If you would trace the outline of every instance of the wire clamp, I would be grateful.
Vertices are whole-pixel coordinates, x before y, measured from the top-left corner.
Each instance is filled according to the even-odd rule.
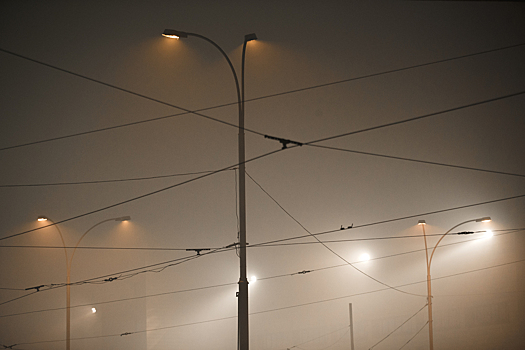
[[[282,138],[274,137],[268,135],[264,135],[264,137],[270,139],[279,141],[282,145],[282,149],[286,149],[288,144],[294,144],[300,146],[304,145],[303,144],[303,143],[298,142],[287,139]]]

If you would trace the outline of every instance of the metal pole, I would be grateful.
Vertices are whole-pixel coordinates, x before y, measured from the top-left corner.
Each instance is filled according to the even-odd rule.
[[[426,260],[427,272],[427,299],[428,311],[429,333],[429,350],[433,350],[433,330],[432,309],[432,303],[431,286],[430,263],[428,255],[428,249],[427,242],[426,238],[425,225],[422,225],[423,232],[425,245]]]
[[[353,350],[354,350],[354,342],[353,323],[353,318],[352,303],[349,303],[349,315],[350,321],[349,325],[350,329],[350,345],[351,345],[350,349]]]
[[[242,94],[239,112],[238,158],[239,166],[239,210],[240,230],[239,234],[240,254],[240,272],[238,301],[238,322],[239,350],[248,350],[249,348],[248,289],[248,282],[246,272],[246,205],[245,182],[245,142],[244,119],[244,62],[245,56],[246,40],[243,45],[242,60],[242,70],[241,74],[242,88]]]

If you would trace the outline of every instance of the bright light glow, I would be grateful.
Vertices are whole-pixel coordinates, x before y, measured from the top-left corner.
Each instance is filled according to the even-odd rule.
[[[255,276],[251,276],[250,281],[250,283],[255,283],[257,281],[257,277]]]
[[[489,217],[483,217],[475,220],[477,221],[475,222],[484,222],[482,223],[490,222],[491,220],[491,218]]]
[[[91,311],[93,312],[91,313],[96,313],[97,311],[95,307],[92,307]]]
[[[48,219],[48,218],[44,216],[39,216],[41,217],[38,217],[37,221],[41,222],[49,220]]]
[[[418,225],[426,225],[426,221],[424,220],[419,220],[418,223]]]
[[[359,258],[360,261],[366,261],[370,260],[370,255],[366,253],[362,254]]]
[[[493,234],[492,230],[486,230],[484,234],[484,238],[489,238],[493,236]]]
[[[176,39],[180,39],[179,36],[175,35],[167,34],[162,34],[162,36],[169,38]]]

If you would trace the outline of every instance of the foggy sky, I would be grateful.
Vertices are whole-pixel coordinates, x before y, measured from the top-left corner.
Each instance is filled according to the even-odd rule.
[[[245,81],[246,159],[254,158],[281,149],[281,143],[263,137],[269,135],[305,143],[421,116],[425,118],[324,141],[316,144],[374,155],[304,145],[283,150],[248,163],[246,184],[247,206],[248,275],[258,277],[249,287],[251,349],[349,349],[349,302],[352,306],[356,350],[370,348],[415,314],[412,319],[373,349],[399,349],[416,335],[403,349],[428,349],[424,243],[418,221],[424,218],[431,248],[443,233],[463,221],[491,215],[493,222],[465,224],[452,232],[475,231],[473,235],[449,235],[442,240],[432,262],[435,349],[523,349],[525,342],[524,228],[525,224],[524,97],[525,76],[525,6],[514,2],[435,2],[259,1],[51,2],[3,1],[0,5],[1,212],[0,253],[0,344],[18,349],[65,349],[66,295],[64,286],[66,275],[64,252],[58,232],[54,226],[3,239],[45,225],[35,220],[40,214],[58,222],[67,247],[73,247],[87,229],[103,220],[129,215],[131,222],[105,222],[86,235],[72,259],[71,282],[118,277],[115,281],[71,286],[71,349],[235,349],[237,342],[237,285],[240,262],[234,250],[216,252],[163,269],[139,268],[196,255],[185,249],[225,247],[237,241],[237,171],[227,170],[183,184],[203,172],[237,166],[237,127],[183,112],[174,105],[236,126],[238,119],[234,81],[226,61],[212,45],[197,38],[170,41],[160,35],[166,27],[208,36],[225,50],[240,75],[243,35],[256,32],[258,40],[247,44]],[[9,147],[153,119],[158,120],[25,146]],[[180,185],[112,208],[101,209],[181,183]],[[318,236],[333,252],[309,237],[290,238],[326,232]],[[10,301],[30,293],[24,289],[45,284],[40,292]],[[265,247],[257,244],[285,239],[291,239]],[[371,261],[358,262],[362,253],[370,254]],[[495,235],[483,240],[487,228]]]

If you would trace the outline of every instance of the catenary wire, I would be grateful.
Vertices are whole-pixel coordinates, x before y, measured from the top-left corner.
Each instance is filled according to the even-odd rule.
[[[0,248],[16,248],[39,249],[74,249],[72,248],[90,250],[126,250],[149,251],[186,251],[190,248],[147,247],[113,247],[81,246],[77,247],[71,246],[51,246],[29,245],[0,245]],[[347,242],[366,241],[413,238],[421,238],[421,235],[403,235],[401,236],[387,236],[381,237],[359,238],[332,240],[325,240],[324,243],[340,243]],[[312,242],[299,242],[284,244],[266,244],[262,247],[284,246],[291,245],[319,244],[318,242],[310,241]],[[518,231],[525,230],[525,228],[515,228],[517,229],[493,230],[493,232],[504,231]],[[427,234],[426,237],[441,236],[441,232],[436,234]],[[472,231],[472,233],[482,233],[487,231],[485,230],[480,230],[476,231]],[[448,235],[456,235],[459,233],[451,233]],[[261,245],[255,245],[252,247],[261,247]],[[214,247],[213,249],[218,249],[218,247]],[[251,248],[249,245],[247,248]],[[0,288],[1,289],[7,289],[5,288]]]
[[[290,350],[301,345],[307,344],[308,343],[319,339],[324,337],[341,331],[342,330],[348,330],[350,326],[346,326],[330,332],[317,337],[309,340],[302,343],[297,344],[293,346],[287,348],[286,350]]]
[[[380,284],[402,293],[410,295],[424,297],[424,295],[417,294],[404,291],[396,288],[385,283],[365,272],[360,269],[329,247],[315,235],[313,234],[306,228],[277,202],[255,179],[246,172],[249,178],[275,203],[291,218],[305,231],[322,245],[333,254],[360,273]]]
[[[430,321],[426,321],[426,323],[420,328],[416,334],[407,341],[399,350],[403,349],[406,345],[416,337],[425,327],[429,322]]]
[[[198,116],[207,119],[232,127],[239,129],[239,126],[201,113],[199,112],[190,110],[149,96],[139,93],[105,82],[81,74],[47,63],[1,48],[0,51],[14,56],[20,58],[57,70],[61,72],[65,73],[111,88],[151,101],[167,106],[175,108]],[[263,135],[263,134],[247,128],[243,128],[245,131],[259,135]],[[0,151],[5,149],[16,148],[16,145],[11,147],[0,149]]]
[[[513,97],[519,96],[525,94],[525,90],[514,93],[501,96],[472,103],[435,112],[410,118],[380,125],[366,128],[354,131],[348,132],[319,139],[307,142],[301,144],[305,145],[310,146],[316,143],[335,139],[343,137],[357,134],[379,129],[396,125],[398,125],[435,116],[438,115],[473,107]]]
[[[355,225],[350,229],[346,230],[352,230],[360,228],[373,226],[381,224],[399,221],[423,216],[430,215],[452,211],[462,209],[483,205],[495,203],[504,201],[516,199],[525,197],[525,194],[520,195],[482,202],[449,208],[434,211],[412,215],[368,223],[367,224]],[[250,245],[251,247],[283,242],[293,240],[305,238],[310,236],[308,233],[307,235],[303,235],[286,238],[263,242],[255,244]],[[340,232],[342,229],[335,229],[312,234],[316,236],[323,235],[331,233]]]
[[[127,178],[121,179],[99,180],[87,181],[65,182],[50,183],[30,184],[14,184],[0,185],[0,188],[21,187],[36,187],[51,186],[74,185],[93,184],[108,183],[123,182],[138,181],[158,179],[176,177],[182,176],[197,175],[212,173],[214,171],[201,171],[197,172],[193,172],[181,173],[165,175],[161,175],[145,177]],[[226,169],[229,170],[234,170],[232,169]]]
[[[132,300],[178,293],[182,292],[205,289],[237,284],[236,282],[217,285],[202,287],[188,290],[176,291],[156,294],[137,297],[126,298],[103,302],[99,302],[95,304],[104,304],[122,301]],[[424,251],[424,249],[420,249],[394,254],[372,258],[369,260],[377,260]],[[32,311],[21,313],[6,315],[0,315],[0,318],[5,317],[14,316],[39,312],[52,311],[66,309],[64,308],[54,308],[52,309],[48,309]],[[257,280],[261,281],[264,280],[291,276],[305,273],[306,270],[300,272],[283,274],[260,278]],[[437,248],[443,248],[448,246],[471,242],[472,242],[483,238],[474,238],[476,239],[466,240],[459,242],[444,244]],[[320,271],[339,267],[348,266],[347,264],[340,264],[331,266],[309,270],[308,272]],[[512,228],[511,232],[502,233],[495,235],[495,237],[520,231]],[[88,304],[84,305],[77,305],[70,308],[73,308],[87,306],[92,304]],[[17,297],[4,303],[6,303],[20,299]],[[504,263],[506,264],[497,265],[496,267],[507,265],[511,263]],[[14,290],[26,290],[24,289],[8,288]],[[103,276],[103,277],[114,276],[115,274]],[[41,291],[52,290],[50,289],[44,289]],[[355,265],[361,262],[353,262]],[[28,294],[21,297],[29,296]],[[225,249],[221,251],[228,251]],[[316,241],[311,243],[317,243]],[[34,292],[30,294],[36,293]]]
[[[239,165],[238,162],[237,164],[228,166],[209,173],[204,174],[196,177],[173,185],[167,186],[157,190],[149,192],[145,194],[138,196],[122,201],[97,209],[81,214],[65,219],[55,222],[55,223],[24,231],[14,234],[0,238],[0,241],[19,236],[58,224],[74,220],[83,217],[106,210],[112,208],[135,201],[144,198],[163,192],[170,189],[184,185],[221,172],[232,168]],[[248,159],[243,163],[248,163],[258,159],[260,159],[279,152],[283,150],[277,150],[268,152],[252,158]]]
[[[342,137],[391,126],[405,123],[446,113],[487,103],[523,94],[525,94],[525,90],[518,93],[502,96],[496,98],[480,101],[466,105],[455,107],[454,108],[414,117],[402,120],[366,128],[332,136],[300,144],[310,146],[327,149],[349,152],[373,156],[422,163],[470,170],[523,177],[525,177],[525,175],[494,170],[471,167],[435,162],[414,159],[402,157],[398,157],[379,154],[368,152],[358,151],[320,145],[316,145],[316,143]],[[12,184],[0,185],[0,188],[19,187],[31,187],[46,186],[67,185],[90,184],[97,183],[118,182],[144,180],[155,179],[174,176],[189,175],[193,173],[187,173],[183,174],[178,174],[159,176],[146,177],[131,179],[89,181],[73,182],[48,183],[42,184]],[[201,174],[203,173],[207,175],[216,173],[213,171],[201,172],[192,174]],[[300,147],[297,143],[288,148]],[[225,170],[232,170],[230,169],[222,169]],[[286,149],[287,147],[281,148]]]
[[[524,174],[513,173],[494,170],[463,166],[438,162],[429,161],[410,158],[368,152],[328,146],[312,144],[310,146],[331,150],[341,151],[346,152],[365,155],[405,161],[434,165],[462,169],[478,171],[504,175],[516,176],[521,177],[525,177]]]
[[[428,303],[427,303],[415,313],[406,320],[400,325],[391,332],[388,334],[378,342],[369,348],[369,350],[371,350],[378,345],[388,338],[391,335],[399,329],[414,317],[418,314],[426,307],[427,307]]]
[[[78,340],[91,339],[129,335],[167,329],[177,328],[179,327],[195,325],[224,320],[237,318],[237,316],[231,316],[229,317],[225,317],[209,320],[195,322],[170,326],[156,328],[110,335],[95,336],[89,337],[75,338],[70,340]],[[359,296],[390,290],[390,288],[384,288],[375,290],[338,297],[321,300],[289,306],[253,312],[249,314],[254,315],[283,310],[299,307],[343,299],[356,296]],[[58,340],[40,341],[28,343],[18,343],[18,345],[27,345],[65,341],[65,339]],[[471,271],[476,272],[482,270],[525,261],[525,259],[517,261],[484,268]],[[423,281],[413,282],[397,286],[398,287],[402,287],[417,284],[426,283],[426,280]],[[442,279],[458,275],[459,274],[450,275],[434,278],[432,279],[435,280]],[[469,271],[461,273],[463,274],[470,273]]]
[[[96,305],[108,304],[118,302],[134,300],[180,293],[189,292],[220,287],[235,285],[238,283],[236,282],[232,282],[209,286],[200,287],[184,290],[180,290],[154,294],[143,296],[118,299],[102,302],[98,302],[82,305],[76,305],[70,307],[75,308]],[[342,299],[354,296],[359,296],[384,291],[390,290],[390,288],[384,288],[375,290],[338,297],[300,304],[255,312],[250,314],[256,314],[277,311],[304,306],[331,301]],[[457,276],[477,272],[500,267],[523,262],[525,261],[525,259],[519,260],[486,267],[433,278],[433,280],[438,280]],[[45,309],[5,315],[0,315],[0,318],[10,317],[43,312],[63,310],[67,307],[61,307],[59,308]],[[289,273],[262,278],[258,280],[264,280],[285,277],[289,277],[298,274],[296,273]],[[426,283],[426,280],[404,284],[396,287],[403,287],[417,284]],[[336,267],[347,266],[346,264],[313,270],[310,271],[319,271],[330,268]]]
[[[303,88],[286,91],[245,100],[245,103],[301,92],[340,84],[379,76],[427,66],[485,54],[508,49],[524,46],[525,42],[519,44],[511,45],[453,57],[415,65],[355,77],[322,84],[315,85]],[[118,128],[140,124],[160,120],[174,117],[187,114],[191,112],[182,112],[182,113],[159,117],[103,128],[53,138],[0,148],[0,151],[15,148],[53,141],[71,137],[79,136]],[[4,49],[0,48],[0,51],[40,64],[53,68],[55,67],[39,61],[25,57]],[[238,101],[195,110],[194,112],[201,112],[228,106],[236,105]],[[108,86],[112,86],[93,79],[87,78],[92,81]],[[69,74],[70,72],[59,68],[55,68]],[[74,76],[76,74],[71,72]]]

